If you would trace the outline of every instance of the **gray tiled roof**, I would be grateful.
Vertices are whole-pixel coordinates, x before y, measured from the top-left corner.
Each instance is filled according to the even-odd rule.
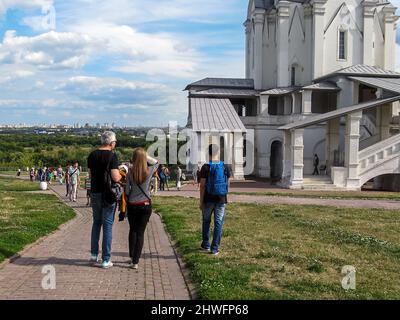
[[[270,89],[261,93],[261,94],[266,95],[283,95],[294,92],[300,89],[300,87],[296,87],[292,86],[294,87],[288,87],[276,88]]]
[[[197,86],[201,87],[218,88],[237,88],[250,89],[254,89],[254,80],[252,79],[248,79],[228,78],[206,78],[199,81],[190,84],[184,89],[188,91],[191,87],[195,87]]]
[[[190,111],[191,117],[190,121],[193,131],[198,132],[202,131],[205,132],[215,131],[222,132],[246,132],[246,129],[235,110],[229,99],[199,98],[190,98]]]
[[[360,64],[356,65],[350,67],[344,68],[331,73],[316,79],[313,81],[317,81],[339,75],[347,76],[351,76],[374,77],[385,77],[400,78],[400,73],[395,72],[393,71],[385,70],[381,68],[367,65]]]
[[[305,86],[301,89],[312,90],[331,91],[340,91],[341,89],[334,84],[329,82],[320,82],[318,83]]]
[[[256,90],[246,89],[224,88],[212,88],[210,89],[200,90],[193,92],[189,93],[194,97],[195,96],[199,97],[200,96],[207,96],[228,97],[253,97],[257,96],[258,92]]]
[[[333,119],[340,117],[347,114],[368,109],[400,100],[400,96],[397,96],[384,99],[379,99],[361,103],[356,105],[351,106],[342,108],[326,113],[313,116],[305,120],[292,123],[286,125],[277,129],[282,130],[290,130],[304,128]]]
[[[400,78],[385,78],[363,77],[349,77],[349,79],[357,81],[362,83],[368,85],[378,88],[381,88],[388,91],[400,94]]]

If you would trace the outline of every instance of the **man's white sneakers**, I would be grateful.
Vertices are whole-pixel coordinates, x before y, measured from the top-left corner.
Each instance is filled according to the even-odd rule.
[[[114,264],[110,261],[103,261],[102,264],[102,268],[105,269],[111,268],[113,265]]]
[[[90,259],[90,263],[97,263],[99,260],[97,255],[91,255]]]

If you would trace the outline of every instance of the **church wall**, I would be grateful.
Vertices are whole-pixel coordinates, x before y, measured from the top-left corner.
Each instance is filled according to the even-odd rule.
[[[276,87],[277,83],[276,82],[277,62],[276,64],[277,59],[276,36],[276,28],[275,19],[266,19],[266,23],[264,26],[264,30],[263,37],[264,41],[263,48],[263,87],[266,89]]]
[[[326,63],[323,66],[323,73],[327,74],[346,67],[363,63],[363,38],[362,34],[363,26],[363,7],[359,4],[361,1],[350,0],[346,1],[346,5],[335,17],[335,14],[340,6],[342,5],[343,1],[329,0],[326,5],[325,22],[325,26],[329,26],[324,36],[324,54]],[[339,31],[346,31],[347,37],[347,52],[345,60],[339,60],[338,51]],[[334,16],[334,20],[330,24],[329,23]]]

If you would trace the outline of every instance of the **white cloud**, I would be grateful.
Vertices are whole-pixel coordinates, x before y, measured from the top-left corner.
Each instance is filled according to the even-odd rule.
[[[159,105],[166,102],[167,88],[163,85],[141,82],[135,82],[117,78],[106,78],[79,76],[77,77],[72,77],[55,88],[55,90],[64,92],[70,95],[76,96],[84,100],[93,101],[100,101],[106,103],[114,108],[129,108],[133,106],[137,109],[142,107],[146,108],[152,105]]]
[[[53,0],[1,0],[0,5],[0,19],[6,13],[8,9],[15,8],[29,9],[47,7],[53,4]]]
[[[26,64],[35,66],[39,69],[74,69],[82,67],[88,59],[92,51],[96,49],[96,45],[95,40],[86,35],[75,33],[59,33],[52,31],[36,36],[31,37],[23,36],[17,36],[15,30],[10,30],[5,33],[3,41],[0,45],[0,63],[4,63],[20,65]]]

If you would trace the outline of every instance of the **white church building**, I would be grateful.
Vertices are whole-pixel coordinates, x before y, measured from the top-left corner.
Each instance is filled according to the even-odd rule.
[[[207,78],[188,85],[189,113],[187,126],[191,133],[189,152],[189,165],[207,162],[206,146],[212,141],[221,145],[221,157],[233,166],[235,178],[241,180],[247,175],[270,179],[288,188],[359,190],[366,182],[374,183],[376,188],[400,191],[400,133],[398,124],[400,93],[400,73],[395,73],[396,59],[396,37],[397,23],[396,8],[387,0],[250,0],[245,28],[246,38],[246,77],[242,79],[218,78]],[[319,157],[322,170],[320,177],[312,176],[314,154]],[[254,142],[245,144],[246,140]]]

